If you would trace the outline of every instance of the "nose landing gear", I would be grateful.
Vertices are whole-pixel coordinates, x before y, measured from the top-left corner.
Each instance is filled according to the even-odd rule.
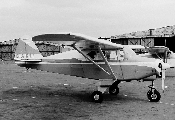
[[[150,102],[158,102],[159,101],[161,97],[160,93],[156,90],[153,84],[153,80],[152,83],[152,85],[148,86],[151,90],[150,89],[147,93],[147,96]]]

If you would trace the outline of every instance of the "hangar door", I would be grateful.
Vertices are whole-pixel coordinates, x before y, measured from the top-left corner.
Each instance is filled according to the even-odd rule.
[[[140,38],[138,39],[128,39],[128,45],[141,45],[146,47],[150,47],[154,46],[154,39],[152,38]]]
[[[128,39],[128,45],[140,45],[140,39]]]
[[[138,39],[128,39],[128,45],[141,45],[146,47],[150,47],[154,46],[154,39],[152,38],[138,38],[140,39],[136,38]],[[135,49],[134,51],[137,53],[143,53],[146,51],[142,49]]]

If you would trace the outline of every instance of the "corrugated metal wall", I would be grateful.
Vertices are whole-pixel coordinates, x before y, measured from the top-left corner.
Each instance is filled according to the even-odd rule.
[[[14,60],[16,48],[18,44],[18,41],[20,40],[16,39],[12,41],[1,42],[0,45],[0,59],[5,60]],[[70,49],[59,47],[61,46],[57,46],[43,43],[35,42],[37,43],[35,43],[41,53],[44,57],[60,53],[61,52],[67,51]]]
[[[5,60],[10,60],[14,59],[16,47],[16,43],[14,42],[10,42],[12,41],[8,42],[10,41],[6,42],[0,43],[0,59]]]

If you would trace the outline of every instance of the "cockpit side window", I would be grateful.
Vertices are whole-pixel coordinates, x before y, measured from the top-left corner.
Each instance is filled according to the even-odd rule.
[[[95,59],[95,55],[97,54],[96,51],[90,51],[87,55],[89,56],[93,59]]]
[[[115,51],[110,51],[110,60],[123,61],[124,57],[123,52],[119,50]]]
[[[123,51],[118,50],[116,51],[102,51],[104,55],[107,59],[108,60],[114,60],[119,61],[123,61],[124,58]],[[93,60],[102,60],[102,58],[101,54],[97,51],[91,51],[86,55],[90,56]]]

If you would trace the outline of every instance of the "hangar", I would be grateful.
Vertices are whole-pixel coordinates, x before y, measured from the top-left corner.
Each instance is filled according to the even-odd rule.
[[[171,51],[175,52],[175,48],[173,44],[174,44],[175,34],[175,25],[173,26],[169,26],[155,29],[151,29],[144,31],[140,31],[129,33],[124,34],[120,35],[111,36],[109,39],[113,42],[120,44],[127,45],[142,45],[146,47],[159,46],[164,46],[168,47]]]
[[[108,38],[101,38],[101,37],[98,39],[110,39],[112,42],[124,45],[142,45],[147,47],[158,46],[164,46],[168,47],[171,51],[175,52],[174,41],[173,41],[175,38],[175,25],[173,26],[169,26],[155,29],[151,29],[143,31],[139,31],[125,34],[112,36]],[[17,47],[18,41],[20,39],[13,39],[15,40],[3,41],[5,42],[0,42],[0,59],[5,60],[13,60],[13,59],[15,55],[16,45]],[[67,49],[63,48],[60,46],[56,46],[49,43],[43,42],[37,42],[37,39],[40,39],[38,34],[32,38],[36,41],[35,43],[43,56],[47,56],[62,52],[67,51]]]
[[[8,41],[0,42],[0,59],[3,60],[7,61],[12,60],[14,60],[16,48],[20,39],[20,38],[18,39],[10,40]],[[69,50],[67,48],[63,48],[60,46],[59,46],[45,42],[41,42],[35,41],[35,44],[38,48],[41,53],[44,57],[48,56],[62,52]]]

